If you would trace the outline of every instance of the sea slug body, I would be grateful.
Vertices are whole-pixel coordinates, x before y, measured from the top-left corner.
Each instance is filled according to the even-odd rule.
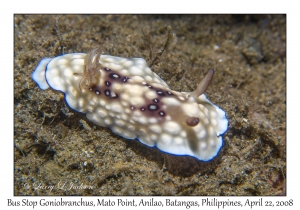
[[[217,155],[223,143],[221,135],[227,130],[228,122],[224,111],[209,101],[204,94],[214,72],[211,68],[194,92],[179,92],[170,90],[167,84],[155,73],[148,67],[144,59],[140,58],[124,58],[100,54],[98,47],[87,54],[79,53],[67,54],[53,58],[43,58],[32,75],[33,80],[44,90],[50,87],[63,92],[67,103],[74,110],[84,113],[89,120],[102,127],[108,127],[115,133],[127,139],[137,139],[141,142],[151,147],[155,146],[165,152],[176,155],[188,155],[204,161],[209,161]]]

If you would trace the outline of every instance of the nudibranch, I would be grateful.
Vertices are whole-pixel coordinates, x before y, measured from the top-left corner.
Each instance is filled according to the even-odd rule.
[[[67,103],[72,109],[84,113],[89,120],[102,127],[108,127],[115,133],[127,139],[137,139],[141,142],[151,147],[155,146],[160,150],[171,154],[192,156],[203,161],[209,161],[217,155],[223,143],[222,134],[227,130],[228,122],[224,111],[209,101],[204,94],[214,73],[213,69],[209,70],[194,92],[178,92],[170,89],[162,79],[148,67],[144,59],[140,58],[124,58],[100,54],[98,47],[87,54],[81,53],[66,54],[53,58],[44,58],[40,62],[32,75],[33,80],[44,90],[50,87],[63,92]]]

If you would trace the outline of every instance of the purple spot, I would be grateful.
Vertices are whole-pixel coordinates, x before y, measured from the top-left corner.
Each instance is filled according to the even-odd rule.
[[[96,95],[100,95],[101,92],[98,90],[96,90],[95,93]]]
[[[106,96],[110,96],[110,90],[105,90],[105,94]]]
[[[146,110],[143,106],[141,109],[141,111],[145,111]]]
[[[111,92],[111,98],[117,98],[119,96],[113,92]]]
[[[160,110],[158,114],[161,116],[165,116],[165,112],[161,111]]]
[[[160,100],[156,98],[152,100],[154,101],[152,102],[158,103],[159,101]]]
[[[161,90],[157,90],[157,94],[161,96],[165,96],[165,93]]]
[[[150,104],[149,103],[148,108],[150,111],[155,111],[159,109],[159,106],[155,104]]]
[[[136,108],[133,106],[131,106],[130,109],[133,110]]]
[[[109,73],[109,77],[113,79],[117,79],[121,77],[119,75],[115,73],[111,73],[110,75]]]
[[[105,82],[106,86],[110,86],[112,84],[108,81]]]
[[[128,78],[129,79],[126,75],[122,80],[123,82],[127,82]]]

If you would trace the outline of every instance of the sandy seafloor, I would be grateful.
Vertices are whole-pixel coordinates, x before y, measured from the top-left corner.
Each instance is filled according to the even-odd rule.
[[[286,15],[86,15],[19,15],[14,16],[14,150],[14,195],[205,195],[224,196],[235,195],[286,195]],[[43,92],[31,78],[31,74],[41,59],[74,52],[87,52],[94,47],[101,46],[104,54],[125,57],[143,57],[149,65],[157,53],[163,48],[168,36],[167,26],[172,26],[171,30],[173,37],[167,49],[151,68],[155,72],[175,91],[193,91],[209,67],[215,69],[215,74],[212,82],[206,93],[207,97],[226,112],[229,122],[229,129],[224,135],[224,145],[217,157],[209,162],[202,162],[192,157],[169,155],[154,148],[150,148],[135,140],[127,140],[113,133],[107,128],[103,128],[88,121],[84,114],[74,111],[67,106],[62,93],[49,89]],[[91,189],[62,189],[63,182],[67,185],[87,186]],[[54,186],[54,190],[34,188],[38,186]],[[151,58],[150,49],[154,52]]]

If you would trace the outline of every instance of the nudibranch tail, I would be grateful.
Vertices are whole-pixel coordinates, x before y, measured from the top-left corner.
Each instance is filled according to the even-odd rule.
[[[137,139],[141,142],[151,147],[155,146],[162,151],[176,155],[188,155],[204,161],[210,160],[216,156],[223,144],[222,135],[227,129],[228,123],[225,112],[208,100],[204,94],[214,74],[214,70],[210,69],[198,86],[196,90],[191,93],[181,92],[170,90],[167,84],[155,73],[151,71],[144,59],[140,58],[124,58],[101,54],[98,47],[87,54],[79,53],[67,54],[51,59],[45,59],[41,61],[32,76],[41,88],[46,89],[48,84],[52,89],[62,91],[65,95],[66,102],[72,109],[84,113],[89,120],[100,126],[109,128],[115,133],[127,139]]]
[[[52,59],[53,58],[43,58],[39,63],[39,64],[35,70],[32,74],[32,78],[39,86],[42,90],[45,90],[49,88],[49,86],[47,82],[45,77],[45,73],[46,67],[48,64]]]
[[[207,89],[213,77],[214,73],[214,69],[209,69],[208,71],[197,87],[195,91],[191,92],[192,93],[188,96],[195,98],[196,99],[201,95],[206,92]]]

